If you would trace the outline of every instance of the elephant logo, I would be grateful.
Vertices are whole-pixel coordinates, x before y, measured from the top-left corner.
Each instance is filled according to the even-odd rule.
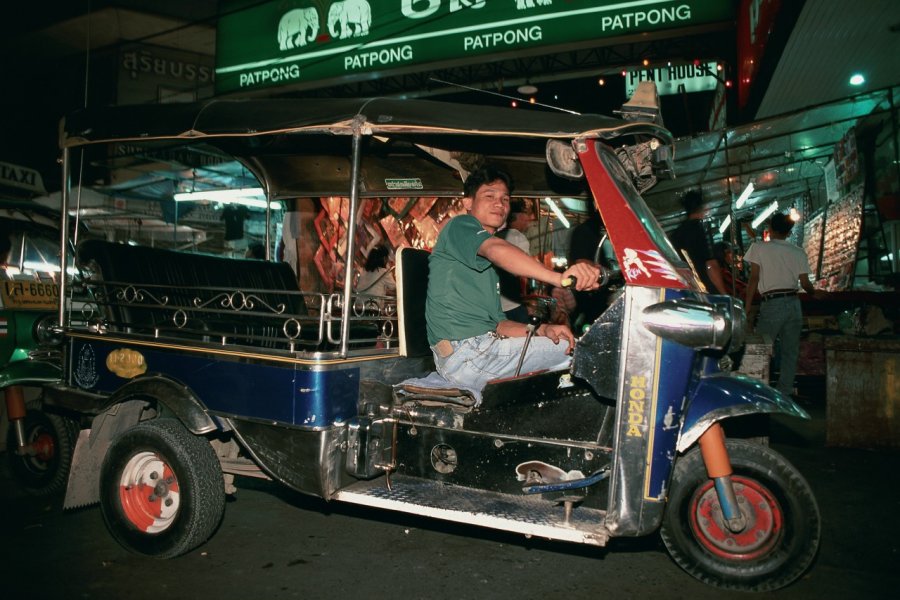
[[[545,6],[552,5],[552,0],[516,0],[516,10],[522,10],[539,6]]]
[[[310,7],[290,10],[283,15],[278,26],[278,42],[281,51],[303,46],[315,40],[319,29],[319,21],[318,14],[315,8]]]
[[[369,3],[365,0],[341,0],[335,2],[330,6],[328,14],[328,28],[332,38],[341,39],[352,37],[359,37],[368,35],[371,22],[371,11]]]

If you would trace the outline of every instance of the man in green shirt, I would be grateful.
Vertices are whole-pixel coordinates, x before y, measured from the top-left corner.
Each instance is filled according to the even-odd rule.
[[[559,286],[566,277],[577,277],[576,290],[597,289],[599,270],[591,265],[581,263],[574,265],[561,274],[546,268],[524,252],[494,234],[507,220],[512,183],[509,174],[492,167],[484,167],[471,173],[465,182],[463,202],[468,214],[455,217],[442,229],[429,260],[430,271],[426,304],[427,332],[438,372],[447,380],[457,385],[480,392],[489,380],[513,376],[523,347],[527,329],[525,324],[506,320],[500,305],[499,280],[493,265],[516,275]],[[525,356],[521,372],[567,368],[575,339],[567,325],[540,324]]]

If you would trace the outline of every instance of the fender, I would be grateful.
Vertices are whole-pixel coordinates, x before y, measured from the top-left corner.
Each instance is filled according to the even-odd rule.
[[[751,377],[739,374],[715,373],[701,378],[698,384],[689,391],[689,401],[677,446],[678,452],[682,453],[697,441],[710,425],[726,418],[758,413],[781,413],[809,420],[809,415],[792,400],[773,388]]]
[[[194,434],[204,434],[218,429],[216,423],[207,413],[197,398],[190,389],[176,382],[157,375],[150,375],[134,379],[108,397],[104,398],[90,429],[82,430],[77,441],[64,503],[64,509],[90,505],[99,501],[99,475],[102,462],[112,441],[116,436],[139,422],[149,400],[155,400],[173,414]]]
[[[0,371],[0,389],[13,385],[21,385],[50,383],[59,382],[62,378],[61,367],[57,364],[40,360],[21,360],[9,364]]]
[[[124,402],[130,399],[149,398],[156,400],[177,417],[188,430],[195,434],[202,435],[219,429],[218,425],[208,413],[196,395],[187,387],[170,379],[157,375],[147,375],[134,379],[113,393],[106,402],[106,406]]]

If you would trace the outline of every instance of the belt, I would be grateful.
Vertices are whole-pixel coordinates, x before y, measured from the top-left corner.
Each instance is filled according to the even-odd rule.
[[[778,292],[766,293],[762,294],[762,301],[765,302],[765,301],[784,297],[795,296],[799,293],[796,291],[786,291],[784,292]]]

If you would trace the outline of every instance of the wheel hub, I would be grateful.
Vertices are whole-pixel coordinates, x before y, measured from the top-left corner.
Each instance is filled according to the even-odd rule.
[[[41,461],[48,462],[55,456],[55,449],[53,436],[47,433],[40,433],[31,444],[31,448],[35,457]]]
[[[713,482],[709,482],[697,490],[692,499],[690,507],[690,522],[693,533],[703,546],[714,555],[733,560],[752,560],[770,551],[780,541],[783,531],[783,512],[779,504],[769,490],[759,482],[738,476],[733,476],[733,483],[738,505],[747,525],[739,532],[732,532],[725,522]]]
[[[119,496],[124,515],[129,522],[139,530],[149,533],[158,533],[170,527],[176,518],[180,504],[180,493],[178,483],[171,468],[165,460],[154,452],[140,452],[132,457],[125,466],[120,477]]]

